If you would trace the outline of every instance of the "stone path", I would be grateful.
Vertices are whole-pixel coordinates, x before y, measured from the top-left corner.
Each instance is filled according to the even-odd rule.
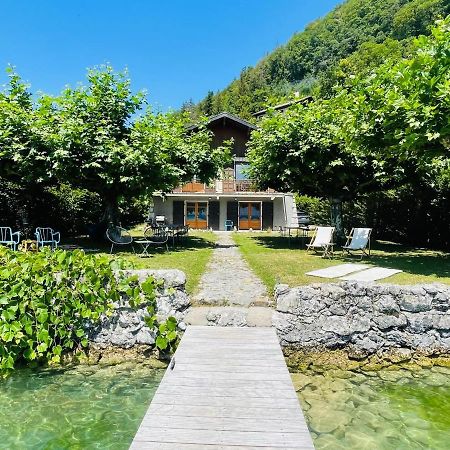
[[[266,288],[258,277],[253,273],[248,265],[243,259],[229,232],[217,232],[218,238],[212,259],[207,268],[200,281],[199,291],[193,298],[194,303],[219,306],[226,305],[235,305],[244,307],[255,306],[269,306],[269,298]]]

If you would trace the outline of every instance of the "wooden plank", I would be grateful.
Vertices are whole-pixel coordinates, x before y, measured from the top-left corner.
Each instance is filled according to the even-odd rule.
[[[180,404],[188,404],[192,406],[212,406],[235,407],[241,406],[244,404],[249,407],[280,408],[286,408],[297,407],[297,398],[291,396],[287,398],[279,397],[275,399],[272,397],[265,397],[257,396],[253,397],[242,395],[229,396],[217,395],[206,395],[202,391],[202,395],[198,395],[198,391],[194,390],[187,392],[183,391],[182,396],[179,392],[169,394],[166,390],[156,393],[151,403],[158,404],[167,404],[167,399],[168,395],[173,395],[177,398],[173,400]]]
[[[164,416],[153,416],[153,422],[149,422],[148,426],[160,428],[188,429],[205,430],[230,431],[234,430],[239,431],[246,431],[263,432],[267,431],[276,432],[297,432],[302,433],[305,431],[300,422],[294,427],[290,424],[286,424],[285,420],[281,419],[242,418],[241,420],[237,421],[232,418],[216,417],[203,417],[201,421],[196,417]]]
[[[301,444],[307,436],[310,439],[308,432],[303,433],[297,432],[290,433],[286,432],[258,432],[236,431],[200,430],[192,429],[186,430],[182,429],[162,428],[151,427],[143,426],[142,431],[148,433],[148,438],[143,441],[146,442],[196,443],[206,445],[248,445],[259,446],[266,445],[278,448],[284,448],[287,446],[302,448]],[[305,448],[314,448],[312,447],[302,447]]]
[[[314,449],[301,409],[274,330],[270,328],[227,328],[194,326],[187,329],[176,352],[174,369],[167,369],[130,448],[137,449],[225,449]]]

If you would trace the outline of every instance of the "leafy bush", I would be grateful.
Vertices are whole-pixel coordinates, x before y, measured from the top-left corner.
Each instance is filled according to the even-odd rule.
[[[112,315],[113,302],[118,301],[125,294],[133,308],[146,303],[149,316],[145,321],[156,334],[156,346],[162,350],[170,350],[177,338],[176,321],[173,317],[161,324],[156,320],[156,290],[158,284],[152,277],[140,285],[136,276],[117,275],[117,266],[107,256],[87,255],[81,251],[66,252],[60,250],[53,252],[47,249],[35,254],[13,252],[0,246],[0,372],[12,370],[18,362],[35,363],[42,362],[59,363],[64,352],[81,350],[89,345],[86,333],[87,326],[97,323],[103,315]]]

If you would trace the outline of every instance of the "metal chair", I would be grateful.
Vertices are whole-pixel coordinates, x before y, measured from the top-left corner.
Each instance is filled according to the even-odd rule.
[[[17,250],[17,245],[19,244],[20,240],[20,231],[14,232],[11,231],[13,230],[9,227],[0,227],[0,244],[2,244],[11,247],[12,250]]]
[[[112,243],[110,251],[111,255],[113,252],[114,246],[118,246],[131,245],[133,251],[135,254],[135,250],[133,244],[133,238],[129,231],[119,226],[110,226],[106,232],[106,236],[111,243]]]
[[[52,250],[56,249],[60,240],[60,233],[55,231],[49,227],[37,227],[35,231],[35,235],[37,243],[38,248],[46,245],[50,245]]]
[[[168,245],[169,234],[169,230],[167,227],[149,226],[144,231],[144,237],[147,242],[149,242],[152,247],[166,247],[167,252],[169,250]]]
[[[234,224],[232,220],[225,220],[225,231],[233,231],[233,228]]]

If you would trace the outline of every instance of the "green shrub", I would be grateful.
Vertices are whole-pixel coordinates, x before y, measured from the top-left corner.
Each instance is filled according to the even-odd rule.
[[[162,350],[170,350],[177,339],[176,321],[173,317],[161,324],[156,320],[156,290],[159,284],[151,277],[140,285],[136,276],[125,276],[117,272],[118,264],[111,261],[107,256],[87,255],[81,251],[68,252],[59,250],[54,252],[46,249],[35,254],[14,252],[0,246],[0,372],[9,372],[20,362],[31,363],[59,363],[64,352],[73,352],[88,347],[86,329],[99,321],[102,315],[112,315],[113,303],[119,300],[121,296],[126,296],[132,307],[136,307],[146,304],[148,316],[145,320],[149,326],[156,334],[156,346]]]

